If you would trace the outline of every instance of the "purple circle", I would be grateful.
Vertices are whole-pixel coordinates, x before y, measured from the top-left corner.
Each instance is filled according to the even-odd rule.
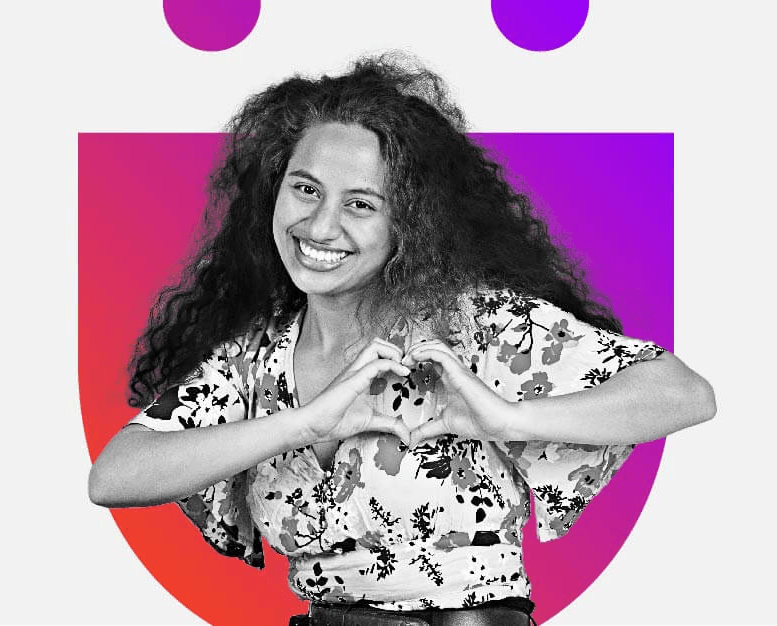
[[[532,51],[547,51],[559,48],[571,41],[580,31],[585,23],[589,8],[589,0],[492,0],[491,7],[493,17],[498,28],[507,39],[520,48]]]
[[[252,31],[258,20],[261,4],[260,0],[163,0],[163,9],[166,21],[173,32],[182,42],[191,47],[205,51],[220,51],[228,49],[242,42]]]

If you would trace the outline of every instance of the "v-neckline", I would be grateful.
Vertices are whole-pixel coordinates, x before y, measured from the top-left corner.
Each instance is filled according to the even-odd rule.
[[[284,357],[284,370],[286,374],[287,381],[291,390],[294,406],[298,408],[302,406],[297,388],[294,364],[294,358],[301,327],[301,322],[304,316],[307,306],[303,306],[296,315],[288,331],[289,332],[288,341]],[[309,456],[314,467],[324,474],[329,476],[333,473],[336,462],[336,458],[343,444],[343,440],[339,440],[332,456],[331,461],[326,469],[318,457],[312,443],[303,448]]]

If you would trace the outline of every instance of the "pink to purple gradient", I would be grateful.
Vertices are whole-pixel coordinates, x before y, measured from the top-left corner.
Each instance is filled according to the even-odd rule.
[[[206,179],[221,150],[221,134],[83,134],[79,136],[79,382],[85,434],[92,458],[136,411],[125,404],[127,377],[125,367],[135,339],[143,329],[154,294],[175,279],[183,257],[194,248],[193,238],[206,197]],[[671,350],[673,339],[673,136],[665,134],[475,134],[472,138],[495,151],[517,187],[527,189],[553,233],[580,261],[596,291],[607,296],[627,335],[651,339]],[[180,601],[211,624],[252,623],[260,613],[265,623],[281,623],[304,606],[286,587],[287,563],[266,547],[267,569],[261,573],[211,550],[174,504],[143,509],[114,510],[114,517],[125,538],[149,571]],[[635,524],[650,491],[663,451],[663,440],[639,446],[605,490],[595,498],[566,537],[540,545],[531,519],[524,537],[526,567],[533,584],[538,623],[549,619],[583,592],[614,557]]]
[[[251,33],[257,22],[261,7],[261,0],[163,0],[164,16],[173,33],[186,45],[202,51],[221,51],[234,47],[242,41]]]
[[[576,37],[585,23],[589,8],[589,0],[492,0],[491,5],[492,14],[496,24],[503,35],[516,46],[531,51],[548,51],[560,48]]]

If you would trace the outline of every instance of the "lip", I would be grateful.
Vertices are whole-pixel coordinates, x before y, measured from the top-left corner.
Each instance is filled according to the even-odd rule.
[[[314,271],[323,272],[331,271],[338,268],[348,261],[348,259],[355,254],[341,249],[315,244],[308,244],[318,249],[335,252],[347,252],[346,256],[342,259],[333,263],[314,259],[302,253],[300,246],[300,238],[292,235],[292,239],[294,244],[295,257],[299,263],[305,267]],[[304,241],[308,243],[309,239]]]
[[[333,247],[318,243],[306,238],[293,235],[292,236],[298,246],[300,241],[304,241],[308,245],[317,249],[325,251],[336,252],[345,252],[351,254],[353,253],[351,251]]]

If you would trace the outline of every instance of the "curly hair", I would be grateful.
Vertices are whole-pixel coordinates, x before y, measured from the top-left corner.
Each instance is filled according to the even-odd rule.
[[[466,137],[464,115],[451,101],[441,77],[405,57],[390,54],[360,59],[347,74],[310,79],[296,75],[251,97],[229,124],[224,159],[211,178],[211,197],[203,219],[209,232],[176,285],[163,289],[151,311],[147,327],[138,340],[130,366],[130,406],[141,406],[194,369],[214,346],[238,336],[258,321],[268,319],[274,312],[295,310],[304,304],[305,296],[291,281],[273,242],[272,219],[276,196],[288,162],[300,138],[311,126],[331,122],[359,125],[377,134],[387,173],[386,194],[391,217],[394,253],[373,288],[372,301],[409,320],[420,315],[446,317],[460,293],[474,285],[508,288],[549,301],[585,321],[608,330],[621,331],[620,323],[607,308],[593,300],[581,269],[564,249],[552,243],[546,223],[534,214],[528,197],[509,186],[502,166],[490,158],[487,151]]]

